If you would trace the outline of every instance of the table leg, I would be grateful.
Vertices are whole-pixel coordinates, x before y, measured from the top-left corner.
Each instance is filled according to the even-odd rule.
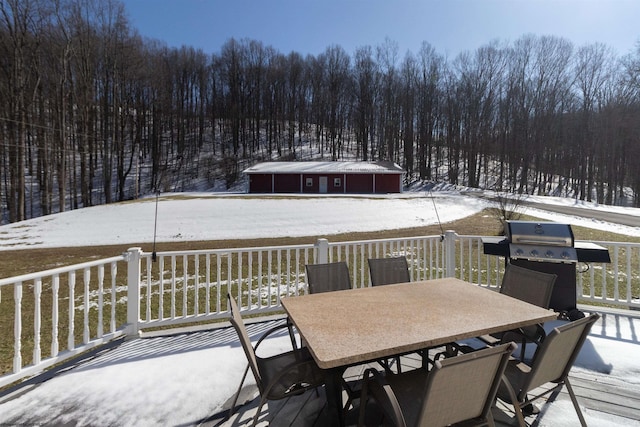
[[[343,369],[339,368],[328,370],[325,382],[325,388],[327,403],[328,414],[331,420],[335,420],[338,426],[345,426],[342,396],[342,381]]]

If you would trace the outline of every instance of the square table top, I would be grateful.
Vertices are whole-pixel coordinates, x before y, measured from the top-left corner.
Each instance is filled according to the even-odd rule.
[[[454,278],[440,279],[329,292],[282,298],[282,305],[305,341],[318,365],[324,369],[352,365],[449,343],[454,341],[517,328],[556,319],[558,315],[551,310],[544,309],[485,288]]]

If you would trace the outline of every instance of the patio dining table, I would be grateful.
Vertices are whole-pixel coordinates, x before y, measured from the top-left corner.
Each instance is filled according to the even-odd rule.
[[[439,279],[330,292],[283,298],[282,304],[292,322],[304,340],[319,367],[328,370],[326,389],[328,408],[332,416],[343,424],[341,376],[347,367],[433,347],[441,346],[459,340],[513,329],[556,319],[558,315],[552,311],[535,306],[488,289],[454,278]]]

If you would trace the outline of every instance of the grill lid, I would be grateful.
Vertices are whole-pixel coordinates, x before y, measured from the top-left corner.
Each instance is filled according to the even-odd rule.
[[[509,251],[511,259],[523,259],[535,261],[558,262],[563,262],[574,263],[578,261],[576,249],[574,247],[574,238],[570,225],[557,223],[547,222],[517,221],[507,221],[507,225],[506,236],[509,243]]]
[[[512,244],[535,245],[567,247],[574,247],[574,237],[570,225],[566,224],[547,222],[519,221],[507,221],[507,239]]]

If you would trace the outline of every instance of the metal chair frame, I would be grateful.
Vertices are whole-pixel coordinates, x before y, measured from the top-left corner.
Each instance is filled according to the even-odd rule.
[[[253,373],[260,396],[260,401],[252,425],[256,425],[263,405],[268,400],[280,400],[293,395],[297,395],[311,389],[315,389],[324,384],[325,374],[316,364],[307,348],[296,348],[292,339],[293,350],[291,351],[263,358],[255,355],[259,345],[271,334],[281,329],[288,328],[291,334],[290,324],[286,323],[270,329],[260,337],[256,345],[252,346],[243,321],[240,315],[236,300],[228,293],[229,308],[231,315],[231,322],[237,333],[248,361],[247,365],[232,403],[228,416],[229,419],[236,410],[236,404],[249,370]]]
[[[515,360],[510,361],[505,372],[504,388],[501,389],[498,395],[500,399],[513,404],[517,419],[521,426],[526,426],[522,408],[544,396],[552,393],[556,396],[565,385],[582,427],[586,427],[586,423],[569,380],[568,375],[593,325],[599,318],[599,314],[593,314],[587,317],[571,322],[553,329],[538,346],[536,353],[530,366]],[[529,392],[547,383],[556,383],[554,387],[532,397],[528,397]]]

